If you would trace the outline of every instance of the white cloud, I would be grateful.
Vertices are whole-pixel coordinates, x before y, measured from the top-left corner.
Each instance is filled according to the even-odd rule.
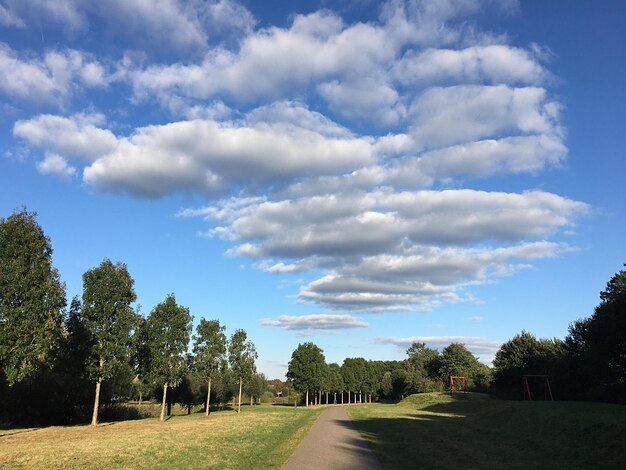
[[[280,316],[276,319],[261,319],[260,324],[266,326],[274,326],[289,331],[295,331],[302,335],[309,335],[314,333],[329,332],[340,330],[367,327],[368,324],[349,314],[311,314],[309,315],[294,316],[284,315]]]
[[[100,114],[86,114],[78,113],[67,118],[55,115],[43,114],[29,120],[21,120],[16,122],[13,129],[13,134],[26,140],[33,147],[40,148],[58,153],[65,157],[76,157],[91,161],[103,156],[113,151],[117,144],[117,138],[113,133],[98,126],[104,123],[105,117]]]
[[[559,255],[571,249],[547,238],[568,229],[589,209],[582,203],[540,190],[515,193],[479,191],[471,189],[439,190],[440,185],[458,188],[468,180],[506,174],[533,173],[561,164],[567,155],[559,105],[547,88],[554,83],[547,68],[546,51],[534,45],[524,48],[509,46],[505,37],[479,30],[468,18],[485,7],[512,9],[511,3],[476,0],[393,0],[382,6],[378,20],[348,23],[329,10],[291,17],[289,26],[256,28],[251,12],[235,1],[115,0],[105,4],[63,0],[47,20],[10,0],[0,8],[0,22],[18,25],[66,23],[78,37],[95,18],[120,39],[119,44],[147,52],[127,51],[117,63],[74,50],[52,50],[34,56],[0,45],[0,92],[15,97],[64,105],[85,89],[98,87],[106,93],[127,89],[131,104],[169,111],[173,123],[140,126],[121,136],[106,128],[103,114],[40,115],[14,123],[13,134],[46,155],[37,165],[40,172],[71,176],[81,171],[83,180],[99,190],[154,198],[177,194],[197,194],[210,200],[206,208],[181,210],[180,216],[203,216],[210,224],[202,236],[223,238],[231,244],[226,254],[252,258],[254,267],[276,275],[321,270],[318,278],[300,286],[298,302],[312,302],[334,310],[378,312],[397,310],[428,310],[447,303],[474,301],[469,287],[517,271],[535,260]],[[270,321],[289,330],[304,318],[284,316]]]
[[[530,51],[501,44],[492,44],[484,46],[473,46],[461,50],[447,49],[428,49],[421,51],[410,50],[394,65],[393,76],[403,84],[418,84],[447,82],[454,83],[490,83],[495,84],[504,83],[539,84],[549,78],[549,74],[539,62],[536,56]]]
[[[46,153],[44,160],[37,163],[37,168],[40,173],[45,174],[54,174],[64,179],[68,179],[72,177],[76,174],[76,169],[73,167],[68,165],[67,161],[62,157],[56,154],[50,153]]]
[[[380,123],[387,126],[393,126],[403,121],[406,114],[405,106],[400,100],[400,94],[389,84],[369,78],[364,78],[346,82],[340,82],[336,80],[319,84],[317,90],[328,103],[330,108],[337,114],[358,121],[366,121],[370,123]]]
[[[87,87],[102,87],[107,85],[108,79],[104,66],[88,54],[76,50],[48,51],[41,58],[18,53],[5,44],[0,43],[0,92],[12,97],[33,101],[44,101],[51,104],[60,104],[76,90],[82,86]]]
[[[551,257],[570,250],[569,246],[546,242],[522,243],[504,248],[441,248],[429,246],[415,246],[403,254],[370,256],[358,261],[335,265],[335,272],[312,282],[300,289],[299,297],[300,301],[317,303],[332,309],[354,310],[374,312],[392,310],[429,310],[442,304],[476,300],[471,297],[460,295],[460,291],[468,286],[488,282],[495,277],[509,274],[528,265],[519,262]]]
[[[21,18],[11,11],[6,7],[0,4],[0,24],[1,26],[22,28],[26,26],[25,25]]]
[[[170,50],[185,53],[199,49],[203,52],[211,39],[234,39],[251,31],[256,21],[250,11],[238,2],[231,0],[112,0],[105,2],[94,2],[78,0],[31,0],[24,2],[20,0],[6,0],[6,6],[2,6],[0,12],[0,21],[8,25],[57,26],[66,32],[87,34],[94,20],[102,24],[108,37],[115,36],[116,42],[155,52]]]
[[[502,341],[494,340],[484,337],[462,336],[413,336],[409,337],[380,337],[376,338],[376,342],[380,344],[389,344],[394,345],[404,351],[410,347],[414,342],[424,343],[429,347],[440,350],[443,349],[452,343],[461,343],[465,345],[469,351],[480,356],[493,355],[497,352],[502,344]]]
[[[129,138],[120,138],[114,151],[100,158],[84,170],[84,179],[98,188],[116,192],[127,192],[140,197],[159,197],[174,192],[198,192],[206,194],[228,191],[233,185],[252,188],[287,182],[303,174],[329,174],[366,164],[373,160],[371,145],[366,138],[337,138],[327,137],[311,130],[289,125],[260,124],[255,126],[240,126],[208,120],[194,120],[137,129]]]
[[[467,85],[448,87],[434,87],[429,89],[416,99],[411,108],[414,117],[412,134],[419,148],[431,148],[451,145],[487,137],[498,136],[506,133],[515,135],[522,134],[552,134],[558,131],[556,127],[555,104],[546,100],[546,90],[535,87],[513,88],[503,85],[489,86]]]
[[[494,240],[504,242],[518,241],[528,237],[546,236],[558,228],[570,225],[576,216],[587,211],[587,205],[549,193],[536,191],[521,194],[488,192],[468,190],[448,190],[443,191],[390,192],[386,191],[345,193],[270,202],[264,201],[243,206],[230,212],[226,227],[232,239],[250,242],[242,247],[244,252],[258,256],[297,258],[316,256],[363,256],[393,252],[404,242],[422,245],[432,243],[465,244]],[[219,205],[213,208],[212,213],[220,213]]]

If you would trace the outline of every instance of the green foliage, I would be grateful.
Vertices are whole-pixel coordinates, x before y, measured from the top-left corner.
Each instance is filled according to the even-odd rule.
[[[237,329],[231,336],[228,349],[228,360],[235,376],[242,379],[247,380],[256,372],[256,367],[255,362],[258,356],[254,344],[247,340],[247,335],[246,331],[242,329]]]
[[[293,385],[295,390],[302,392],[317,390],[322,388],[325,378],[325,371],[326,367],[325,358],[321,349],[310,341],[299,345],[293,352],[288,367],[288,371],[286,375]]]
[[[381,382],[380,386],[380,390],[383,396],[388,398],[392,397],[393,389],[393,384],[391,375],[391,371],[386,371],[383,376]]]
[[[566,342],[572,357],[571,367],[576,370],[576,381],[580,383],[586,382],[586,398],[622,403],[626,403],[626,271],[620,271],[610,279],[604,291],[600,293],[601,303],[596,307],[592,316],[586,319],[580,320],[571,325]]]
[[[91,338],[90,360],[88,366],[88,371],[91,378],[96,381],[104,380],[112,376],[115,369],[119,364],[130,360],[130,356],[132,340],[131,333],[137,325],[137,317],[130,305],[137,299],[134,290],[134,281],[128,272],[126,265],[122,263],[114,264],[106,258],[99,266],[84,273],[83,278],[83,307],[82,312],[84,324]]]
[[[185,354],[189,344],[192,318],[187,307],[177,305],[174,294],[169,294],[163,302],[154,307],[142,327],[144,343],[143,347],[145,352],[142,356],[144,377],[151,382],[176,387],[184,376],[187,370],[187,358]]]
[[[337,391],[337,392],[345,390],[345,385],[343,377],[341,372],[341,368],[337,363],[332,363],[328,365],[328,380],[327,384],[330,391]]]
[[[502,345],[496,355],[494,362],[494,386],[501,392],[520,395],[522,388],[522,376],[526,374],[543,374],[551,376],[553,380],[557,377],[566,352],[564,343],[559,340],[538,339],[528,332],[523,331]]]
[[[346,358],[343,362],[341,369],[345,384],[347,390],[355,392],[362,391],[366,391],[368,387],[368,368],[367,361],[363,358]]]
[[[37,222],[35,213],[29,213],[25,209],[14,213],[6,219],[0,219],[0,367],[10,385],[34,375],[43,366],[51,367],[61,340],[61,326],[63,309],[66,305],[65,286],[61,283],[58,271],[52,267],[52,248],[50,242]]]
[[[251,377],[246,388],[246,393],[252,398],[259,398],[263,395],[267,388],[267,379],[265,375],[261,373],[254,373]]]
[[[219,320],[210,320],[201,319],[196,329],[193,348],[194,356],[192,369],[197,375],[206,381],[216,375],[225,359],[226,351],[226,336],[224,333],[225,327],[220,324]]]
[[[437,391],[441,389],[442,383],[438,376],[441,368],[441,357],[438,351],[426,347],[425,343],[413,343],[407,350],[408,357],[406,361],[407,377],[407,389],[412,393],[419,393]]]
[[[406,393],[408,384],[407,377],[408,374],[404,368],[397,368],[391,371],[392,395],[399,399],[402,395]]]
[[[485,372],[484,367],[472,353],[461,343],[452,343],[442,350],[439,373],[444,383],[451,376],[467,376],[470,389],[475,387],[475,381],[477,374],[483,382],[487,376]]]

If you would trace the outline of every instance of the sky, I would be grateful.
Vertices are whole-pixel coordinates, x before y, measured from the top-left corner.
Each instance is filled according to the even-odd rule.
[[[524,330],[543,338],[565,337],[569,323],[591,314],[608,279],[626,263],[626,158],[626,3],[618,1],[409,0],[365,1],[110,0],[96,3],[83,0],[0,0],[0,218],[22,207],[35,212],[54,249],[53,261],[67,287],[67,298],[82,294],[82,274],[107,258],[125,263],[135,281],[139,310],[145,315],[170,293],[198,319],[219,319],[229,333],[243,327],[259,352],[257,368],[271,378],[283,378],[290,355],[300,342],[312,341],[323,349],[329,363],[347,358],[402,359],[413,341],[439,349],[458,341],[489,365],[501,343]]]

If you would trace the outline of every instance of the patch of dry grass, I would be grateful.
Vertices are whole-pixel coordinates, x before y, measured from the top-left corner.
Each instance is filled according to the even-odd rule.
[[[188,416],[175,416],[165,422],[151,419],[104,424],[96,427],[86,426],[52,427],[5,434],[0,438],[0,468],[126,468],[130,469],[155,468],[280,468],[293,452],[321,411],[286,407],[258,406],[244,411],[239,415],[231,411],[212,413],[209,419],[200,414]]]

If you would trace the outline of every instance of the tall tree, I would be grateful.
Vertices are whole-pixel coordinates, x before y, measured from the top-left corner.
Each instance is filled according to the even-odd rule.
[[[106,258],[99,266],[84,273],[83,278],[83,306],[82,313],[85,326],[91,337],[90,360],[88,366],[89,375],[96,385],[93,411],[91,425],[97,425],[101,385],[103,381],[113,376],[116,369],[119,365],[130,360],[129,347],[132,342],[131,332],[136,327],[137,317],[130,305],[137,299],[134,290],[134,281],[128,272],[126,265],[122,263],[114,264]]]
[[[212,380],[219,371],[222,364],[225,358],[227,346],[224,331],[225,327],[220,325],[219,320],[210,320],[201,319],[196,329],[193,350],[194,354],[193,367],[194,372],[207,383],[207,394],[205,415],[208,416],[210,412],[210,400]]]
[[[309,406],[309,391],[313,391],[319,388],[323,380],[323,375],[325,367],[325,358],[321,349],[312,342],[308,342],[299,345],[293,352],[288,367],[287,377],[292,383],[295,390],[305,394],[306,406]]]
[[[31,376],[44,365],[50,366],[61,339],[61,326],[63,310],[66,304],[64,284],[60,280],[59,273],[52,265],[52,251],[51,242],[37,222],[35,213],[29,213],[25,209],[14,213],[6,219],[0,219],[0,367],[10,385]]]
[[[238,406],[237,411],[239,413],[241,409],[241,403],[242,385],[244,379],[249,379],[256,370],[255,362],[257,358],[257,353],[253,343],[247,340],[247,333],[242,329],[238,329],[232,335],[229,342],[229,362],[234,374],[239,380]]]
[[[587,397],[604,401],[626,403],[626,271],[622,270],[614,275],[609,281],[604,291],[600,293],[601,302],[595,309],[591,317],[578,321],[570,327],[570,334],[566,340],[567,344],[575,359],[576,367],[588,385]]]
[[[155,306],[143,325],[144,332],[143,337],[145,342],[143,346],[145,352],[142,356],[144,363],[143,369],[148,380],[163,387],[163,393],[160,420],[164,421],[168,388],[177,386],[185,376],[188,362],[185,354],[188,348],[192,326],[192,318],[188,308],[178,305],[175,298],[174,294],[169,294],[164,301]]]
[[[266,376],[262,373],[254,373],[248,382],[247,392],[250,397],[250,402],[252,406],[254,402],[254,398],[260,399],[263,394],[267,389],[268,385]]]
[[[328,364],[328,385],[330,391],[336,394],[338,392],[343,393],[344,387],[344,381],[343,377],[341,373],[341,369],[339,365],[335,363]]]

